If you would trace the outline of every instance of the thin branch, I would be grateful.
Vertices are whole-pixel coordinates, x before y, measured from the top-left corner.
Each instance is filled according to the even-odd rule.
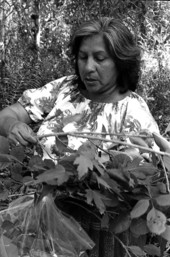
[[[114,234],[114,238],[118,241],[119,241],[119,242],[125,250],[128,256],[131,257],[132,257],[128,250],[127,246],[116,236]]]
[[[90,136],[86,136],[76,132],[70,133],[60,132],[62,133],[52,133],[39,136],[38,137],[39,140],[45,137],[53,137],[51,136],[57,137],[61,135],[69,135],[69,136],[85,138],[93,140],[101,140],[101,141],[114,143],[127,146],[136,148],[147,151],[148,152],[150,152],[165,156],[169,156],[170,158],[170,153],[159,151],[154,150],[150,148],[145,147],[134,144],[129,143],[121,141],[116,139],[112,140],[106,139],[102,137],[96,137]],[[84,134],[86,134],[85,132]]]

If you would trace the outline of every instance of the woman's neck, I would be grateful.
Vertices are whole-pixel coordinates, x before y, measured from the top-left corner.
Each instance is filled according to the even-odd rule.
[[[86,90],[82,90],[81,92],[84,97],[91,100],[95,102],[110,103],[114,103],[124,99],[124,98],[130,94],[130,91],[126,91],[128,92],[122,94],[120,93],[118,88],[117,88],[112,92],[108,92],[99,94],[95,93],[91,93]]]

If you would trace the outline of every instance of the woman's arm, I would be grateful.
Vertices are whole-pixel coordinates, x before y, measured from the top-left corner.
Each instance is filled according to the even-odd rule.
[[[36,143],[36,138],[32,130],[32,129],[27,125],[31,123],[31,120],[27,112],[24,108],[20,103],[16,103],[3,109],[0,113],[0,135],[7,137],[10,143],[15,144],[19,143],[22,145],[27,145],[29,141],[31,143]]]

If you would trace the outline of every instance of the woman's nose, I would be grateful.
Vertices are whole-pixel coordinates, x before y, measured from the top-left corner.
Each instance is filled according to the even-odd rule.
[[[88,71],[94,71],[95,69],[95,63],[93,59],[94,58],[88,58],[86,62],[86,63],[85,67],[86,71],[90,72]]]

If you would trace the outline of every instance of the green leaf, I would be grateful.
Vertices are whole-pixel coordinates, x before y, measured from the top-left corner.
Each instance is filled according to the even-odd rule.
[[[143,215],[148,209],[150,203],[148,199],[143,199],[139,200],[135,206],[133,208],[130,214],[132,219],[135,218],[137,218]]]
[[[158,205],[163,206],[170,206],[170,194],[164,194],[166,195],[161,195],[155,198],[155,199],[158,204]]]
[[[103,186],[104,187],[108,189],[112,189],[111,188],[103,178],[96,175],[96,177],[98,184]]]
[[[168,241],[169,243],[170,241],[170,226],[166,226],[166,230],[161,234],[161,238],[162,237]]]
[[[95,145],[88,141],[84,143],[79,147],[79,149],[77,151],[78,154],[81,155],[85,156],[88,158],[86,159],[94,160],[96,156],[96,151],[97,149]]]
[[[132,144],[138,145],[144,147],[146,147],[147,149],[148,145],[143,138],[139,137],[134,137],[130,136],[129,138]]]
[[[93,191],[93,197],[96,207],[100,210],[98,211],[102,214],[105,212],[106,208],[102,200],[102,198],[103,196],[96,191]]]
[[[77,169],[78,173],[78,178],[80,179],[87,174],[88,171],[93,169],[93,164],[91,160],[85,156],[83,155],[78,156],[73,163],[78,165]]]
[[[25,158],[24,147],[20,146],[16,146],[18,147],[13,148],[10,153],[10,154],[20,161],[21,162],[23,162],[24,158]]]
[[[164,137],[159,134],[155,133],[153,133],[153,136],[156,143],[159,147],[161,151],[168,152],[170,152],[170,142],[167,141]]]
[[[170,132],[170,123],[169,123],[165,131],[165,133]]]
[[[36,181],[35,179],[34,182],[35,185],[40,183],[45,182],[48,184],[54,185],[53,184],[61,185],[69,179],[68,175],[65,171],[64,167],[60,165],[58,165],[54,168],[56,169],[51,169],[44,172],[36,177]],[[56,180],[58,181],[55,181]]]
[[[147,225],[150,231],[155,234],[159,235],[166,231],[166,225],[167,219],[164,213],[158,210],[153,207],[148,213],[147,216]]]
[[[135,237],[138,237],[142,235],[146,235],[149,231],[149,230],[146,224],[146,220],[145,220],[141,218],[137,219],[133,219],[131,223],[130,229],[133,234],[135,234]]]
[[[2,170],[10,166],[13,160],[12,159],[10,156],[11,155],[1,154],[0,155],[0,170]]]
[[[86,195],[87,203],[91,205],[93,200],[93,191],[91,189],[87,189],[86,191]]]
[[[113,166],[113,168],[117,168],[121,166],[124,167],[125,167],[131,163],[132,159],[127,153],[118,151],[117,151],[112,150],[108,152],[111,154],[111,159]]]
[[[158,246],[151,244],[146,245],[144,247],[144,251],[148,254],[152,256],[159,256],[157,257],[161,256],[161,254],[160,247],[156,247]]]
[[[146,256],[145,252],[139,247],[137,246],[128,246],[128,250],[129,250],[136,256]]]
[[[0,192],[0,200],[3,201],[7,200],[9,193],[10,192],[6,189],[4,189],[4,190]]]
[[[163,156],[163,161],[165,166],[170,173],[170,157],[168,156]],[[170,152],[169,151],[169,153],[170,153]]]
[[[117,234],[121,233],[125,231],[129,228],[131,223],[131,219],[129,214],[124,213],[122,214],[121,214],[111,222],[109,229],[112,232],[116,234]]]

